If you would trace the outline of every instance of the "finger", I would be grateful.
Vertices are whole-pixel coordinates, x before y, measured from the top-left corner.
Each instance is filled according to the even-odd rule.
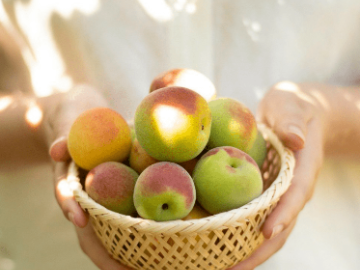
[[[319,127],[316,121],[311,121],[309,124],[309,132],[307,138],[307,144],[305,148],[296,152],[296,163],[294,171],[294,176],[291,184],[289,188],[281,198],[278,204],[266,220],[263,227],[263,233],[266,238],[273,238],[282,231],[286,229],[289,225],[297,216],[307,202],[312,196],[317,176],[322,163],[322,147],[321,149],[322,142],[320,133],[318,130]]]
[[[103,246],[101,242],[96,235],[89,222],[85,228],[77,228],[76,226],[76,230],[79,240],[80,246],[83,251],[94,263],[98,267],[102,270],[130,270],[130,268],[122,265],[110,256],[110,255]]]
[[[295,94],[273,91],[272,91],[263,100],[259,107],[258,114],[258,119],[271,127],[285,146],[295,151],[303,148],[305,144],[305,140],[307,133],[307,128],[308,122],[312,119],[313,115],[312,106],[304,101],[299,99]]]
[[[67,143],[67,139],[64,135],[63,137],[60,137],[55,140],[50,147],[49,151],[50,157],[51,157],[53,161],[60,162],[65,162],[71,159],[69,151],[68,153]]]
[[[252,253],[250,257],[236,265],[230,270],[251,270],[264,262],[269,258],[275,253],[282,248],[286,241],[286,240],[294,227],[297,220],[293,220],[289,227],[285,230],[277,237],[270,240],[265,240],[261,246]]]
[[[55,184],[55,195],[56,199],[66,218],[72,222],[75,226],[80,227],[85,227],[88,222],[88,218],[80,206],[76,201],[73,195],[73,191],[71,186],[67,180],[67,175],[68,163],[62,162],[58,162],[54,164]]]

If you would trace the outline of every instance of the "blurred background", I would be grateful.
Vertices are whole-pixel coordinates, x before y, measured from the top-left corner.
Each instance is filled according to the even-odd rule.
[[[36,103],[36,98],[68,91],[77,82],[87,81],[101,88],[116,85],[116,78],[108,77],[109,83],[103,83],[100,77],[90,77],[97,69],[89,71],[87,65],[96,63],[96,57],[77,62],[70,57],[63,60],[57,58],[61,48],[68,46],[70,51],[77,53],[80,47],[68,44],[66,39],[62,39],[62,47],[52,44],[52,40],[45,37],[51,26],[49,17],[45,16],[35,20],[36,14],[55,14],[52,18],[52,32],[56,26],[56,20],[64,21],[68,18],[94,16],[101,15],[101,0],[75,1],[45,1],[35,0],[9,1],[3,0],[0,4],[0,208],[0,270],[58,270],[69,269],[86,270],[97,269],[80,248],[72,224],[65,219],[55,199],[51,165],[47,149],[38,137],[38,129],[43,119],[43,113]],[[265,263],[256,269],[262,270],[273,269],[279,270],[298,269],[316,270],[321,269],[336,270],[340,269],[351,270],[359,269],[360,265],[360,171],[359,160],[335,157],[326,159],[318,180],[314,196],[301,213],[294,230],[283,248]],[[151,5],[148,1],[138,0],[139,9],[150,18],[160,21],[170,21],[176,9],[192,15],[204,1],[172,1],[174,10],[167,8],[166,1],[153,1],[159,5]],[[204,73],[213,80],[217,80],[210,67],[212,49],[204,50],[195,60],[176,50],[185,44],[174,42],[181,39],[181,35],[167,45],[171,48],[170,63],[161,69],[166,70],[176,63],[187,65]],[[136,87],[146,89],[133,102],[132,107],[147,90],[152,77],[161,71],[158,66],[150,72],[145,74]],[[255,88],[254,97],[248,97],[252,111],[265,90],[264,84]],[[261,24],[251,24],[253,42],[257,40],[257,34],[261,29]],[[211,33],[200,25],[198,31],[204,34],[204,39],[211,38]],[[184,22],[180,20],[171,24],[171,32]],[[27,29],[27,37],[21,34],[20,28]],[[285,0],[276,2],[280,6],[287,4]],[[64,33],[58,31],[57,37],[61,37]],[[39,51],[31,51],[35,47]],[[192,35],[197,36],[195,30]]]

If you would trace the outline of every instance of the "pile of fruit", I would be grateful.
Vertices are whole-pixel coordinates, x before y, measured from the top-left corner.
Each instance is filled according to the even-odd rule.
[[[177,69],[167,72],[156,77],[150,86],[150,92],[139,104],[134,117],[134,126],[129,126],[122,116],[109,108],[96,108],[86,111],[77,118],[73,124],[68,137],[68,148],[73,161],[80,167],[86,170],[85,190],[92,199],[109,210],[123,214],[161,221],[198,218],[238,208],[259,196],[263,190],[263,184],[260,168],[266,156],[266,144],[258,128],[252,112],[243,103],[231,98],[216,98],[215,89],[212,84],[204,75],[192,70]]]

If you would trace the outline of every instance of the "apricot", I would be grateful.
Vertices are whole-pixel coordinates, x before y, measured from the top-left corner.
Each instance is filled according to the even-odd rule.
[[[143,171],[149,166],[159,161],[155,159],[146,153],[146,152],[141,146],[136,138],[135,138],[133,142],[130,154],[129,160],[129,164],[131,168],[132,168],[140,174]]]
[[[178,164],[170,162],[158,162],[146,168],[140,175],[135,185],[134,196],[134,202],[137,212],[141,217],[158,221],[163,221],[179,219],[183,218],[188,215],[194,206],[196,199],[196,193],[194,184],[192,179],[188,172]]]
[[[248,152],[248,153],[256,162],[260,169],[262,166],[265,160],[267,155],[267,151],[266,142],[261,132],[259,131],[258,131],[255,142],[254,143],[252,147]]]
[[[209,139],[211,126],[211,113],[207,102],[201,95],[189,89],[181,87],[166,87],[151,93],[144,98],[137,108],[135,115],[135,133],[140,144],[150,156],[161,161],[184,162],[192,159],[199,155],[205,147]]]
[[[219,98],[209,102],[209,106],[211,110],[212,118],[211,134],[209,139],[208,148],[211,149],[216,147],[227,146],[235,147],[247,153],[251,148],[257,136],[257,126],[254,115],[252,113],[243,103],[231,98]]]
[[[197,200],[206,211],[212,214],[216,214],[222,212],[231,210],[242,206],[259,196],[262,192],[263,188],[263,183],[261,173],[259,168],[255,161],[246,153],[234,147],[228,146],[214,148],[201,157],[194,170],[193,177],[197,193]]]
[[[150,92],[154,91],[161,88],[171,86],[179,86],[187,88],[192,90],[198,93],[202,96],[208,101],[216,97],[216,91],[215,87],[211,81],[203,74],[195,70],[182,68],[183,69],[173,69],[162,73],[156,76],[152,82],[150,88]]]
[[[110,108],[98,107],[86,111],[79,115],[72,125],[68,137],[68,149],[71,157],[76,164],[83,169],[90,170],[101,163],[109,161],[117,161],[121,162],[127,159],[129,155],[131,147],[131,136],[130,129],[127,123],[121,115]]]
[[[105,162],[90,170],[86,177],[85,184],[85,189],[91,199],[110,210],[119,213],[127,215],[134,215],[136,212],[133,200],[133,196],[135,184],[138,177],[138,174],[131,168],[119,162]]]

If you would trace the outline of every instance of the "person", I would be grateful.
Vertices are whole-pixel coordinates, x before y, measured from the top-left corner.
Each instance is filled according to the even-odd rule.
[[[273,129],[286,146],[295,151],[296,165],[291,185],[263,226],[262,231],[267,240],[247,259],[232,269],[253,269],[265,261],[283,246],[295,225],[298,215],[312,196],[324,155],[344,153],[358,155],[360,144],[356,144],[360,130],[360,94],[358,90],[360,51],[358,44],[360,33],[356,23],[356,16],[360,10],[360,3],[351,0],[346,4],[339,0],[330,2],[259,1],[152,1],[151,5],[144,1],[82,1],[61,4],[57,1],[16,1],[2,1],[1,23],[11,37],[3,42],[15,41],[11,46],[4,46],[10,51],[18,48],[12,60],[23,61],[29,72],[24,75],[37,97],[36,102],[44,114],[38,134],[46,142],[53,162],[56,198],[64,214],[74,225],[82,251],[101,269],[128,269],[110,257],[93,232],[87,216],[69,193],[63,192],[61,182],[66,175],[69,157],[66,146],[66,137],[73,121],[83,111],[96,106],[107,106],[115,109],[128,120],[132,118],[137,105],[147,93],[152,78],[160,72],[176,67],[189,67],[204,73],[213,81],[218,91],[218,96],[229,96],[239,99],[254,112],[258,108],[256,115],[258,121],[263,122]]]

